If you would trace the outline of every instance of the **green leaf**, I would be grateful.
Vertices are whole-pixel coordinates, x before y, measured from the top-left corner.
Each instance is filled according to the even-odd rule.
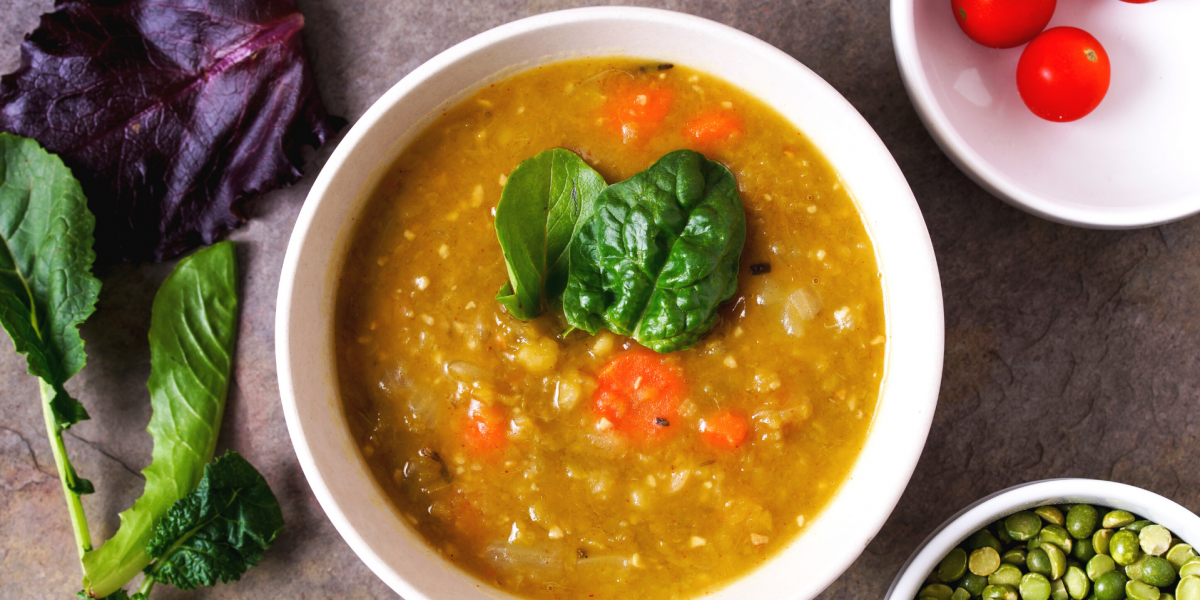
[[[73,476],[70,480],[69,489],[77,495],[85,495],[94,493],[94,485],[89,480],[78,477],[72,470]]]
[[[67,394],[62,385],[85,365],[86,357],[78,327],[94,310],[101,283],[90,274],[95,255],[92,249],[95,221],[87,206],[79,184],[59,158],[46,152],[33,140],[0,133],[0,323],[12,339],[17,352],[26,355],[29,373],[45,380],[55,391],[48,404],[59,432],[89,417],[81,404]]]
[[[595,203],[593,216],[585,223],[573,245],[569,281],[562,300],[569,324],[594,334],[603,326],[661,353],[689,348],[715,324],[718,306],[736,292],[738,264],[746,234],[745,216],[733,175],[727,168],[691,150],[680,150],[667,154],[645,171],[604,190]]]
[[[517,318],[528,320],[538,316],[561,295],[567,283],[571,243],[581,224],[590,217],[595,199],[606,186],[603,178],[571,151],[559,148],[544,151],[520,164],[509,176],[496,209],[495,222],[497,235],[505,257],[509,279],[495,298]]]
[[[213,456],[225,403],[237,329],[236,259],[232,242],[223,242],[197,252],[179,262],[158,291],[153,305],[149,337],[151,354],[151,375],[148,383],[153,413],[147,429],[154,439],[151,465],[142,471],[146,480],[143,494],[128,511],[121,513],[121,526],[116,535],[97,550],[86,553],[83,559],[85,589],[98,598],[116,591],[152,561],[146,550],[156,525],[173,504],[191,492],[201,479],[203,468]]]
[[[203,478],[196,490],[175,504],[158,525],[146,551],[157,560],[147,573],[155,579],[185,590],[237,580],[249,568],[257,564],[284,526],[282,514],[276,498],[260,473],[237,452],[229,451],[205,468]]]

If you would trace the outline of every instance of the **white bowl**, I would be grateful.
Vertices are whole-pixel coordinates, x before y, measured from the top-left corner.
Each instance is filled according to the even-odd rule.
[[[289,431],[302,468],[320,504],[348,544],[379,577],[407,599],[508,597],[465,574],[432,551],[400,518],[373,481],[349,433],[338,396],[332,332],[336,288],[350,233],[370,190],[405,145],[434,115],[487,82],[518,69],[569,56],[625,55],[684,64],[723,78],[776,108],[812,139],[831,161],[856,200],[875,245],[882,274],[888,344],[878,413],[860,456],[838,494],[795,541],[764,566],[710,597],[714,600],[751,597],[800,599],[815,596],[851,564],[881,527],[905,488],[923,447],[936,404],[943,351],[942,297],[933,250],[915,199],[891,155],[864,119],[828,84],[786,54],[753,37],[711,21],[672,12],[633,8],[591,8],[550,13],[507,24],[458,44],[413,71],[379,99],[345,136],[316,180],[298,220],[285,257],[277,305],[276,348],[280,391]]]
[[[904,565],[890,587],[884,600],[914,600],[926,579],[946,554],[973,533],[1010,514],[1044,505],[1068,503],[1087,503],[1095,506],[1126,510],[1167,527],[1173,534],[1190,543],[1200,544],[1200,518],[1175,502],[1147,490],[1124,484],[1101,480],[1068,478],[1044,480],[1018,485],[982,498],[948,519],[924,540]]]
[[[892,35],[902,79],[925,126],[947,155],[973,180],[999,198],[1032,213],[1061,223],[1096,228],[1131,228],[1160,224],[1200,212],[1200,70],[1194,61],[1195,27],[1200,21],[1200,2],[1193,0],[1164,0],[1147,4],[1132,4],[1115,0],[1059,0],[1049,27],[1075,26],[1098,38],[1110,57],[1112,77],[1108,94],[1094,112],[1073,123],[1053,123],[1038,118],[1025,107],[1016,90],[1016,66],[1024,46],[1005,50],[988,49],[970,40],[955,23],[949,0],[891,0]]]

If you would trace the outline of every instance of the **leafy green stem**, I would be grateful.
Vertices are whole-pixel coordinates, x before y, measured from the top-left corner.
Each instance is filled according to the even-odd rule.
[[[79,488],[78,478],[67,456],[61,430],[58,426],[50,404],[57,392],[50,384],[39,378],[41,396],[44,415],[56,465],[68,507],[77,547],[81,560],[85,552],[92,550],[90,534],[80,496],[75,490]]]
[[[156,580],[154,573],[158,570],[155,568],[152,573],[147,574],[135,594],[135,598],[139,595],[144,599],[149,597],[149,593]]]
[[[146,550],[158,524],[173,505],[199,484],[206,464],[213,456],[225,403],[237,329],[236,256],[232,242],[221,242],[181,260],[157,292],[152,308],[149,334],[151,373],[148,385],[153,413],[147,428],[154,442],[151,462],[143,471],[146,481],[142,494],[129,509],[120,514],[121,525],[116,534],[97,549],[83,556],[84,588],[93,598],[104,598],[125,586],[154,559]],[[155,577],[160,582],[171,582],[163,577]]]

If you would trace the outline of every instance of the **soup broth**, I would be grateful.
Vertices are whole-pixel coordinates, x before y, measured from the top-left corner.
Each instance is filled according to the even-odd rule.
[[[533,598],[689,598],[717,588],[767,560],[796,537],[838,490],[857,458],[874,415],[883,371],[885,328],[880,278],[871,241],[850,195],[820,152],[780,114],[720,79],[677,65],[616,58],[573,60],[536,67],[491,84],[446,110],[405,149],[374,191],[357,223],[340,281],[335,328],[339,383],[347,422],[367,464],[401,516],[439,553],[477,578],[518,595]],[[492,215],[507,176],[521,161],[555,146],[573,150],[612,184],[644,170],[669,151],[690,147],[727,166],[736,177],[748,224],[736,296],[723,306],[716,326],[693,348],[659,356],[618,334],[569,332],[559,309],[527,322],[515,319],[493,298],[508,278]],[[648,356],[674,377],[679,410],[652,441],[635,439],[615,429],[595,405],[616,360]],[[714,115],[727,120],[712,136],[702,128]],[[730,419],[732,434],[712,436]]]

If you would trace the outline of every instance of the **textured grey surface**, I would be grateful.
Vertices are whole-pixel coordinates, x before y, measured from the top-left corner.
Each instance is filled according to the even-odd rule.
[[[1198,333],[1200,219],[1135,232],[1097,232],[1056,225],[1009,208],[972,183],[949,162],[922,128],[902,86],[893,57],[886,0],[794,0],[786,2],[706,0],[639,3],[698,14],[746,31],[788,52],[830,82],[865,116],[897,158],[922,207],[938,257],[945,294],[946,360],[940,402],[926,449],[910,485],[887,524],[857,562],[825,592],[823,599],[879,598],[916,544],[941,521],[978,497],[1016,483],[1050,477],[1079,476],[1127,482],[1162,494],[1193,510],[1200,509]],[[237,448],[259,466],[282,501],[288,528],[276,547],[239,583],[191,593],[156,588],[155,598],[390,598],[395,596],[354,556],[317,505],[297,464],[283,421],[275,375],[273,329],[276,288],[286,243],[308,187],[331,150],[309,153],[305,179],[293,188],[268,195],[252,207],[253,220],[230,237],[239,241],[243,305],[236,371],[219,448]],[[96,539],[106,539],[117,527],[116,515],[142,491],[139,470],[149,459],[146,334],[152,297],[169,264],[107,268],[97,313],[84,328],[90,363],[69,385],[95,417],[71,430],[66,444],[81,473],[99,484],[85,503]],[[484,30],[530,14],[594,3],[557,1],[300,0],[308,23],[305,34],[330,111],[354,120],[396,80],[445,48]],[[66,598],[78,588],[79,574],[64,506],[42,420],[36,386],[7,341],[0,342],[0,598]],[[0,0],[0,73],[17,64],[19,42],[51,0]]]

